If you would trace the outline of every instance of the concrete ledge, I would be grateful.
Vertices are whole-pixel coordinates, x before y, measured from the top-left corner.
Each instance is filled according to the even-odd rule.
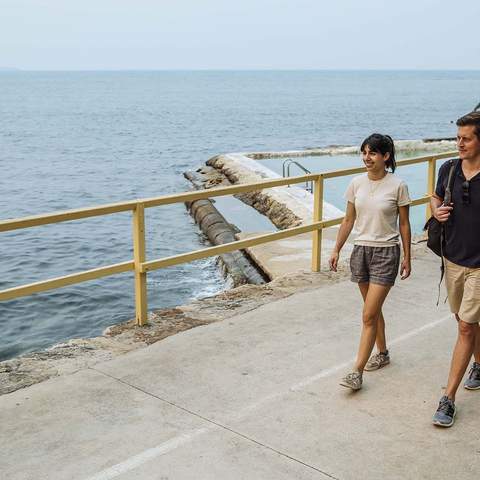
[[[260,267],[271,280],[304,271],[306,272],[311,271],[312,253],[312,234],[303,234],[294,237],[251,247],[246,249],[259,268]],[[338,228],[332,228],[323,230],[321,266],[323,270],[328,270],[328,262],[332,249],[335,244]],[[348,258],[353,247],[353,243],[346,243],[342,251],[342,259]],[[260,233],[239,233],[235,236],[239,239],[245,239]]]
[[[349,370],[358,345],[361,299],[355,285],[345,280],[321,289],[301,291],[233,316],[227,321],[195,328],[74,375],[59,377],[0,398],[0,441],[2,445],[2,474],[9,479],[83,480],[172,478],[179,479],[310,478],[359,479],[477,479],[480,462],[480,450],[478,446],[478,392],[459,391],[457,402],[459,412],[455,426],[448,430],[435,429],[430,422],[445,383],[456,326],[445,304],[435,307],[438,258],[427,255],[414,261],[412,277],[394,287],[384,309],[393,364],[379,371],[366,374],[364,390],[353,394],[337,385],[340,377]]]

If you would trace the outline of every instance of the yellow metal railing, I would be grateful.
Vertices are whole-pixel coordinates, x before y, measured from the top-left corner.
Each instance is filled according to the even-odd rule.
[[[0,301],[8,300],[128,271],[134,271],[135,285],[136,321],[138,325],[144,325],[147,321],[147,273],[154,270],[184,263],[306,233],[313,232],[312,247],[312,271],[319,272],[321,265],[321,252],[322,230],[340,224],[344,218],[338,218],[326,221],[322,220],[324,181],[327,179],[365,172],[365,167],[354,168],[287,178],[275,179],[252,183],[131,201],[54,213],[0,221],[0,232],[16,230],[38,226],[128,211],[132,211],[133,227],[133,260],[16,287],[0,291]],[[220,196],[231,195],[300,183],[313,180],[314,186],[314,207],[312,223],[254,237],[165,258],[147,261],[145,251],[145,209],[158,206],[192,201]],[[408,159],[397,162],[398,167],[428,162],[427,195],[413,200],[412,205],[419,205],[427,203],[435,187],[436,160],[453,157],[457,152],[446,153]],[[427,205],[427,217],[431,214]]]

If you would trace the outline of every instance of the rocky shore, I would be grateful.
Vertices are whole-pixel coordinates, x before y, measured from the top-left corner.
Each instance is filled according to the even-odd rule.
[[[158,310],[150,313],[148,326],[142,327],[135,326],[134,320],[109,327],[102,336],[86,339],[74,339],[39,352],[28,354],[0,363],[0,396],[60,375],[70,374],[134,350],[142,348],[170,336],[195,327],[226,320],[234,316],[257,308],[265,304],[291,295],[298,292],[316,289],[344,280],[349,277],[348,258],[342,258],[337,274],[324,269],[321,273],[301,272],[283,277],[263,285],[243,285],[216,295],[195,301],[189,304],[172,308]],[[418,238],[412,249],[413,259],[423,256],[427,246]],[[355,294],[354,285],[351,294]]]
[[[199,326],[225,320],[234,315],[254,309],[264,304],[290,295],[300,289],[305,290],[317,288],[345,278],[347,271],[344,266],[340,272],[334,275],[329,272],[320,273],[303,272],[262,285],[245,285],[226,291],[214,296],[198,300],[186,305],[150,312],[148,325],[143,327],[136,326],[134,320],[109,327],[102,336],[86,339],[73,339],[45,350],[28,354],[0,363],[0,395],[6,394],[56,376],[73,373],[139,348],[143,348],[169,336]]]
[[[262,305],[290,295],[301,290],[315,289],[344,279],[349,275],[348,258],[340,262],[339,273],[327,272],[325,265],[320,273],[300,271],[283,276],[263,285],[242,285],[214,296],[195,301],[191,304],[150,312],[148,326],[138,328],[133,320],[109,327],[101,336],[88,339],[74,339],[39,352],[28,354],[0,363],[0,396],[56,376],[73,373],[139,348],[143,348],[169,336],[199,326],[226,320],[234,315],[255,309]],[[244,154],[219,155],[208,161],[206,166],[200,169],[205,181],[204,189],[216,186],[259,181],[269,176],[254,159],[285,156],[328,155],[343,153],[357,153],[357,147],[334,147],[298,152],[271,152]],[[311,195],[301,189],[277,188],[277,189],[254,192],[237,196],[243,201],[268,217],[279,229],[293,227],[312,220]],[[452,150],[452,142],[433,142],[423,149],[439,151]],[[415,243],[413,250],[413,258],[424,253],[426,248],[424,243]],[[324,218],[337,218],[339,210],[333,207],[329,213],[328,206],[324,210]],[[419,141],[405,142],[399,149],[419,148]],[[252,168],[247,168],[252,161]]]

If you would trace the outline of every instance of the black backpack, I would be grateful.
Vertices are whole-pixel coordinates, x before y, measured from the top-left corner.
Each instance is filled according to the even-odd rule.
[[[426,223],[423,230],[427,232],[427,247],[437,255],[441,257],[441,275],[438,287],[438,293],[437,304],[438,306],[440,295],[440,286],[444,276],[445,268],[444,259],[445,231],[446,227],[445,222],[440,222],[432,215]],[[458,163],[459,159],[453,159],[449,160],[450,166],[447,182],[445,186],[445,192],[443,205],[449,205],[452,200],[452,193],[455,176],[454,174],[455,168]]]
[[[445,241],[445,222],[440,222],[432,215],[426,223],[423,230],[427,232],[427,246],[437,255],[443,258],[444,245]],[[451,203],[454,178],[453,174],[457,163],[457,159],[449,160],[450,166],[447,183],[445,186],[445,193],[443,205],[448,205]]]

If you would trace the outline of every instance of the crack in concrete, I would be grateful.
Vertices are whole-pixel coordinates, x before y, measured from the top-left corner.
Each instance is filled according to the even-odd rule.
[[[205,421],[214,426],[234,434],[273,452],[279,455],[313,470],[333,480],[340,480],[340,479],[318,468],[275,448],[261,442],[227,426],[211,419],[169,400],[147,391],[137,386],[109,374],[98,369],[99,368],[90,367],[90,369],[102,374],[127,386],[170,405],[182,411]],[[206,429],[201,433],[206,433],[211,429]]]

